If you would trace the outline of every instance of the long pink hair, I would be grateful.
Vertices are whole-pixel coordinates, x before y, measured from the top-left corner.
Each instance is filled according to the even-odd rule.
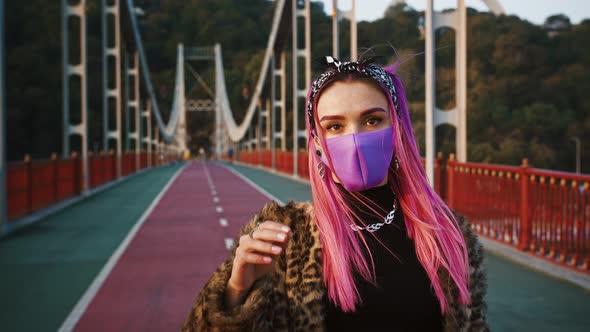
[[[395,155],[399,163],[399,170],[395,171],[391,164],[388,173],[389,184],[397,195],[404,218],[409,237],[414,240],[417,256],[429,277],[440,304],[441,312],[445,313],[448,306],[438,273],[439,268],[445,268],[458,289],[460,302],[467,305],[470,301],[468,286],[469,267],[466,246],[459,224],[450,209],[429,184],[421,160],[411,124],[404,87],[400,78],[395,74],[398,68],[397,64],[384,68],[391,77],[397,93],[400,117],[396,115],[392,99],[387,89],[381,87],[388,99],[393,124]],[[352,232],[350,226],[357,216],[349,206],[346,199],[333,180],[329,167],[325,166],[325,178],[319,176],[316,168],[321,158],[315,153],[314,137],[309,117],[306,122],[308,137],[308,155],[315,219],[321,235],[323,258],[323,276],[329,299],[346,312],[353,312],[361,299],[353,275],[355,271],[368,281],[375,283],[374,263],[370,252],[368,259],[365,255],[366,242],[362,232]],[[317,102],[321,96],[321,91],[313,102],[314,125],[323,151],[327,151],[324,138],[321,132],[317,115]],[[348,75],[343,79],[348,80],[360,79],[360,76]],[[352,196],[366,205],[353,192]],[[328,154],[324,152],[330,164],[331,160]],[[327,83],[324,88],[331,84]]]

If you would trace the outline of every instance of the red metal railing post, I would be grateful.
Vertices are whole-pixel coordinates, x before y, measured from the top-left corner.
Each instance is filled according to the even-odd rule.
[[[585,258],[583,261],[581,268],[587,272],[590,268],[590,247],[587,243],[586,245],[582,244],[580,246],[580,251],[585,251],[587,252],[582,254],[583,257],[585,254]],[[583,206],[589,202],[590,198],[590,193],[589,195],[590,188],[589,183],[585,182],[582,188],[583,188],[583,193],[582,202],[581,206]],[[582,242],[584,238],[584,234],[581,234]],[[584,221],[583,220],[579,223],[583,223]],[[582,215],[584,215],[582,209]]]
[[[96,179],[96,187],[100,186],[104,181],[105,176],[105,172],[104,161],[105,151],[101,149],[98,153],[98,156],[96,156],[95,165],[96,165],[95,169]]]
[[[53,201],[54,203],[58,201],[58,196],[59,176],[59,171],[58,173],[59,167],[59,162],[56,153],[51,153],[51,158],[53,166]]]
[[[86,189],[90,189],[95,187],[94,183],[96,182],[96,174],[97,174],[95,165],[95,161],[96,157],[94,155],[93,151],[88,151],[88,183],[89,188]]]
[[[444,171],[445,166],[444,164],[444,160],[442,152],[438,152],[437,154],[437,158],[435,160],[435,190],[444,201],[445,196],[444,191],[444,186],[443,188],[445,178],[443,178],[446,174]]]
[[[455,189],[454,170],[455,156],[452,152],[449,156],[449,159],[447,163],[447,192],[446,190],[447,198],[447,203],[450,209],[455,209]]]
[[[519,249],[524,251],[529,248],[532,235],[532,215],[530,209],[529,172],[528,159],[524,158],[521,166],[519,170],[521,188],[520,189],[520,224]]]
[[[557,226],[559,231],[559,241],[557,242],[556,249],[557,258],[559,262],[565,262],[569,250],[568,246],[570,242],[570,238],[569,237],[572,232],[569,227],[570,223],[568,216],[571,209],[571,205],[567,203],[569,203],[567,198],[568,194],[568,189],[566,185],[566,180],[562,178],[559,185],[559,195],[560,201],[558,202],[559,206],[565,206],[566,214],[559,214],[560,218],[557,219],[561,221]]]
[[[73,161],[74,177],[74,191],[75,195],[80,195],[81,193],[81,178],[80,180],[81,172],[81,165],[79,161],[77,152],[73,151],[71,154],[71,157]]]
[[[109,152],[109,159],[111,166],[111,174],[109,180],[110,181],[112,181],[117,178],[117,157],[115,154],[113,149],[110,149]]]
[[[32,173],[32,164],[31,159],[29,154],[25,154],[24,159],[24,161],[26,169],[26,174],[27,184],[26,188],[27,196],[27,205],[26,209],[27,213],[28,214],[32,213],[33,199],[33,194]]]

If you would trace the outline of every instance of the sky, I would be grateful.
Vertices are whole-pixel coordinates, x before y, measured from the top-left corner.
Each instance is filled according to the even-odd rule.
[[[590,17],[590,0],[498,0],[504,8],[508,15],[515,15],[536,24],[542,24],[548,16],[556,14],[564,14],[569,17],[573,24],[578,23],[582,20]],[[391,0],[356,0],[356,8],[357,21],[372,21],[381,18],[385,10],[393,1]],[[434,0],[434,6],[435,10],[439,10],[456,7],[456,0]],[[483,1],[479,0],[466,0],[466,6],[474,8],[479,11],[486,11],[488,10]],[[415,9],[420,11],[425,9],[426,4],[426,0],[407,0],[406,2]],[[341,10],[348,10],[351,6],[351,0],[338,0],[338,5]],[[332,0],[321,0],[327,13],[331,14],[332,8]]]

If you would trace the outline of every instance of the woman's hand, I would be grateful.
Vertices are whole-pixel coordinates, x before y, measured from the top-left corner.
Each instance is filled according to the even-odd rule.
[[[238,246],[235,253],[231,275],[227,285],[226,298],[226,306],[230,309],[241,303],[256,280],[260,278],[271,271],[273,267],[273,263],[285,248],[291,236],[289,227],[273,221],[265,221],[260,224],[249,233],[240,237]]]

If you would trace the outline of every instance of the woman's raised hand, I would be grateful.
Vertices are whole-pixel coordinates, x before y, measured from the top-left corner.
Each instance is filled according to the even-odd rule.
[[[255,281],[271,271],[275,260],[286,247],[291,236],[291,232],[289,227],[273,221],[265,221],[261,223],[248,234],[241,236],[235,254],[231,276],[227,284],[226,301],[227,306],[231,308],[241,303]]]

